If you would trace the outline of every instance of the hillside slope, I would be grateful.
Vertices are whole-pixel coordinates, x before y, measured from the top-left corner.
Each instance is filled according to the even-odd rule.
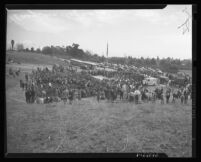
[[[23,52],[11,51],[7,51],[6,56],[6,60],[7,62],[8,58],[10,58],[15,62],[23,63],[36,64],[41,64],[41,65],[45,64],[49,65],[58,64],[63,65],[65,64],[64,61],[63,61],[56,57],[45,55],[37,53],[29,52]]]

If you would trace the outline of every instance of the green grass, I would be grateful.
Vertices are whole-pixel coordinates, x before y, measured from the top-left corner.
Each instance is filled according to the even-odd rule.
[[[7,143],[8,153],[12,152],[25,153],[29,152],[33,153],[40,152],[58,152],[62,153],[71,152],[152,152],[163,152],[172,157],[190,157],[192,154],[192,146],[191,142],[192,138],[191,134],[192,130],[192,122],[191,113],[192,107],[189,105],[183,106],[178,103],[174,104],[162,105],[158,103],[154,104],[146,103],[138,105],[127,103],[117,102],[119,103],[108,103],[104,101],[97,103],[96,98],[88,98],[72,104],[74,105],[65,105],[62,103],[54,103],[49,105],[27,104],[25,102],[24,93],[19,87],[19,83],[17,79],[7,78],[6,83],[7,91],[6,89],[7,119]]]

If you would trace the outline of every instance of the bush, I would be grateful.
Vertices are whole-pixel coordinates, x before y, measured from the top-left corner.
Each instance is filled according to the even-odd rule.
[[[23,44],[18,43],[16,46],[17,46],[17,51],[23,51],[24,49],[24,48]]]
[[[47,47],[43,47],[42,52],[42,53],[47,54],[52,54],[52,52],[51,47],[45,46]]]
[[[37,48],[36,51],[37,53],[41,53],[41,52],[40,48]]]
[[[162,64],[164,65],[161,65],[161,70],[165,72],[172,73],[177,73],[179,70],[177,66],[176,65],[172,65],[168,64],[170,65],[166,64]]]

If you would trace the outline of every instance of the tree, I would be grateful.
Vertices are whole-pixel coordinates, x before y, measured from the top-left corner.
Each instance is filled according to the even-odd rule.
[[[34,52],[34,47],[31,47],[31,52]]]
[[[85,53],[86,55],[91,56],[92,56],[92,52],[88,50],[86,50]]]
[[[175,65],[170,65],[167,72],[173,73],[177,73],[179,70],[177,66]]]
[[[20,43],[16,45],[17,47],[17,51],[23,51],[24,49],[24,48],[23,44],[20,44]]]
[[[83,50],[78,48],[79,46],[79,44],[73,43],[71,48],[71,46],[67,46],[66,49],[67,54],[69,54],[71,56],[78,58],[83,57],[85,53],[84,52]]]
[[[41,52],[40,48],[37,48],[36,51],[37,53],[41,53]]]
[[[47,46],[46,46],[42,48],[42,53],[47,54],[52,54],[52,50],[51,47]]]
[[[66,46],[66,52],[67,54],[70,53],[70,52],[72,48],[71,46]]]
[[[14,40],[11,40],[11,43],[12,49],[13,51],[14,44]]]
[[[104,62],[105,60],[105,58],[103,54],[101,57],[101,62]]]
[[[78,49],[79,45],[80,44],[73,43],[72,46],[74,49]]]
[[[154,66],[156,65],[156,61],[153,57],[151,60],[151,65]]]

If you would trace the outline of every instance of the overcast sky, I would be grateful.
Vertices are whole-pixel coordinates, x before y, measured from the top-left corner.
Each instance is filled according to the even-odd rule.
[[[159,10],[8,10],[7,19],[7,43],[9,46],[12,39],[17,43],[23,43],[25,47],[41,48],[44,46],[56,45],[63,46],[72,45],[72,43],[78,43],[83,50],[89,50],[101,56],[102,55],[106,56],[106,46],[108,41],[109,47],[109,56],[115,56],[150,57],[150,58],[159,56],[161,58],[165,57],[170,57],[184,59],[188,59],[192,57],[192,19],[190,19],[190,31],[182,34],[183,30],[182,28],[178,29],[179,26],[184,23],[188,16],[182,10],[186,7],[188,11],[191,15],[192,9],[190,5],[168,5],[165,9]]]

